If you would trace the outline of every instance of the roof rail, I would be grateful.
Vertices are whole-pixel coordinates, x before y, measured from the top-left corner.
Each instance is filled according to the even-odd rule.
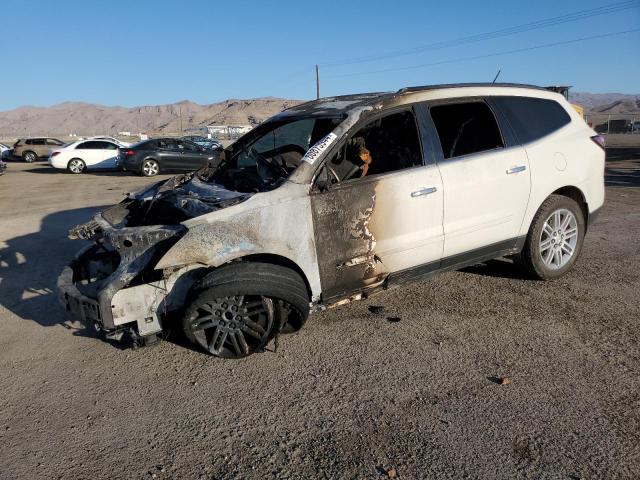
[[[488,82],[484,83],[470,83],[448,84],[428,85],[407,87],[399,89],[396,93],[400,94],[407,93],[440,89],[451,88],[478,87],[499,87],[524,88],[542,90],[546,90],[545,88],[535,85],[512,83],[493,83]]]

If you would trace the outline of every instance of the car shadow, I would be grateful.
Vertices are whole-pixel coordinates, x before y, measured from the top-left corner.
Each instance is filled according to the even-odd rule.
[[[518,265],[511,260],[504,258],[499,258],[476,264],[459,270],[461,272],[491,277],[511,279],[527,280],[528,278],[519,267]]]
[[[5,246],[0,248],[0,304],[7,309],[24,320],[34,321],[45,328],[61,324],[82,336],[97,336],[93,330],[79,326],[74,322],[69,322],[65,311],[58,301],[56,284],[57,279],[63,268],[83,245],[83,241],[73,241],[67,238],[68,230],[78,224],[88,221],[94,214],[108,206],[100,206],[68,210],[48,215],[42,219],[39,231],[5,240]]]
[[[640,187],[640,160],[619,161],[612,165],[608,164],[605,167],[605,185],[608,187]]]
[[[131,176],[133,175],[138,176],[138,174],[132,172],[113,169],[109,169],[88,171],[80,174],[73,174],[67,171],[62,169],[58,169],[47,166],[45,167],[38,167],[26,170],[27,173],[44,174],[49,174],[47,175],[55,174],[68,175],[91,176],[107,176],[114,177]]]

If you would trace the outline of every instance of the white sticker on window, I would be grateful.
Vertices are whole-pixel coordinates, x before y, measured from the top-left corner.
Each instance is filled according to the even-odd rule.
[[[329,133],[329,134],[312,146],[305,154],[301,159],[312,165],[328,147],[334,142],[337,137],[334,133]]]

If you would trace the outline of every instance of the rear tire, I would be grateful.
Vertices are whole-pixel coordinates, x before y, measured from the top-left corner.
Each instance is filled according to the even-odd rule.
[[[86,165],[84,161],[82,159],[78,158],[73,158],[68,162],[67,169],[70,173],[77,174],[83,173],[86,169]]]
[[[156,176],[160,171],[159,164],[155,160],[147,159],[142,162],[141,173],[143,176],[150,177]]]
[[[26,151],[22,153],[22,158],[25,162],[29,163],[32,163],[38,159],[37,155],[32,151]]]
[[[221,267],[204,277],[194,288],[183,318],[183,331],[189,340],[215,356],[226,358],[241,358],[262,350],[277,333],[301,328],[309,313],[309,298],[305,284],[301,276],[293,270],[279,265],[253,262],[236,262]]]
[[[585,220],[582,208],[574,199],[559,195],[551,195],[543,203],[534,217],[530,227],[524,247],[517,260],[523,270],[531,277],[542,280],[551,280],[561,277],[573,267],[581,251],[585,233]]]

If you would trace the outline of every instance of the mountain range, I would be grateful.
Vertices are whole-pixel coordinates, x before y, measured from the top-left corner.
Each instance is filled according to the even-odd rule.
[[[0,112],[0,138],[41,135],[62,136],[73,134],[82,135],[113,134],[124,131],[134,133],[143,132],[153,134],[177,133],[190,128],[214,124],[225,125],[256,125],[279,111],[302,102],[301,100],[295,100],[271,97],[252,99],[231,99],[216,103],[201,105],[187,100],[171,104],[131,107],[107,106],[78,102],[66,102],[48,107],[23,106],[13,110]],[[597,94],[576,92],[570,95],[570,100],[583,106],[587,114],[605,114],[640,113],[640,95],[631,95],[612,93],[603,93]]]

